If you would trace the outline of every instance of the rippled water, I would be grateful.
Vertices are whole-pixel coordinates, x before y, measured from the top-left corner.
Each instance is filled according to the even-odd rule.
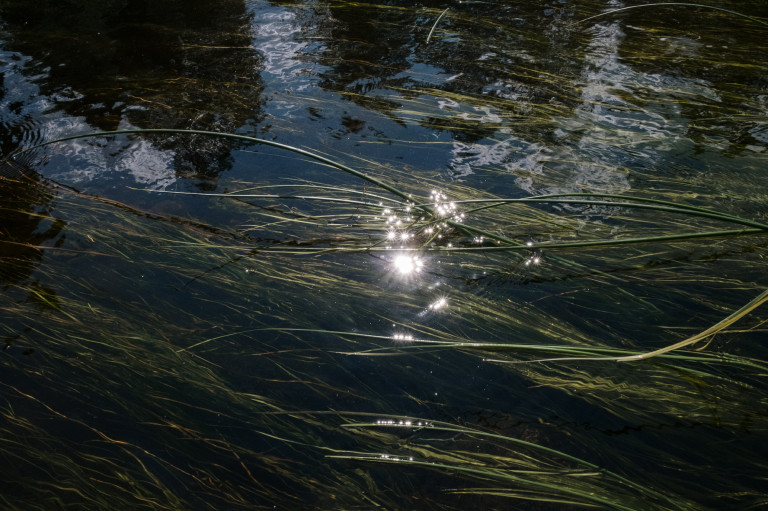
[[[759,507],[768,502],[764,481],[768,411],[764,309],[757,307],[720,332],[671,357],[630,363],[597,360],[530,362],[546,358],[642,353],[673,344],[713,326],[766,290],[766,235],[746,230],[767,221],[768,107],[767,6],[752,1],[730,3],[731,12],[687,4],[647,7],[587,18],[634,4],[598,1],[413,3],[297,2],[101,2],[79,9],[58,2],[0,1],[0,182],[0,457],[5,467],[0,502],[7,509],[262,509],[568,509],[589,505],[612,509],[711,509]],[[87,132],[144,129],[204,130],[252,137],[282,146],[188,132],[102,135],[37,145]],[[596,193],[666,201],[666,210],[595,202]],[[472,200],[513,199],[564,193],[593,196],[492,207]],[[687,215],[671,205],[704,207],[720,218]],[[683,240],[683,233],[727,230],[728,234]],[[598,244],[632,238],[632,245]]]

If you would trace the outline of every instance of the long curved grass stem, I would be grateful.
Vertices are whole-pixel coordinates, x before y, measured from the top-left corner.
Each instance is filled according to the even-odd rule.
[[[436,20],[431,29],[426,39],[426,44],[430,44],[429,43],[434,32],[437,26],[444,16],[448,13],[449,9],[450,8],[446,8],[439,16]]]
[[[675,2],[658,2],[624,7],[602,13],[577,21],[576,24],[583,23],[604,16],[634,9],[652,7],[675,6],[693,7],[709,9],[718,11],[744,18],[762,25],[768,27],[768,23],[753,17],[725,8],[709,5],[693,3]]]
[[[297,195],[267,194],[252,194],[235,192],[230,193],[193,192],[162,190],[140,189],[129,187],[129,189],[144,191],[151,193],[174,194],[174,195],[197,196],[223,198],[250,199],[275,199],[316,201],[341,203],[369,207],[380,207],[379,203],[374,203],[353,199],[323,196]]]
[[[94,132],[72,135],[40,143],[20,150],[11,155],[12,158],[21,153],[57,143],[79,139],[118,135],[169,134],[203,135],[236,140],[261,145],[265,145],[278,148],[297,153],[345,172],[375,185],[389,192],[406,201],[412,201],[410,195],[376,178],[313,152],[290,145],[249,136],[229,133],[201,130],[195,130],[164,128],[154,129],[132,129]],[[420,208],[427,213],[432,214],[431,210],[425,206]]]
[[[652,210],[685,214],[716,219],[768,231],[768,224],[762,223],[736,216],[695,206],[654,199],[640,198],[622,195],[575,193],[577,194],[558,194],[534,196],[515,199],[483,199],[467,201],[455,201],[456,204],[481,203],[486,202],[490,204],[472,209],[465,212],[467,214],[508,204],[517,203],[549,203],[594,205]],[[593,197],[611,200],[568,199],[568,197]]]
[[[635,355],[615,357],[568,357],[541,359],[526,361],[513,361],[493,360],[494,362],[509,363],[552,362],[581,361],[600,361],[623,362],[633,362],[645,360],[668,353],[675,350],[689,346],[720,332],[745,316],[768,301],[768,288],[761,294],[727,317],[704,331],[673,344],[653,351]]]

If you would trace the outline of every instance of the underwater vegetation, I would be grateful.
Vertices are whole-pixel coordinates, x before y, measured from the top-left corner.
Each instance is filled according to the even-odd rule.
[[[703,152],[732,122],[752,134],[747,141],[722,150],[698,168],[693,158],[671,164],[679,148],[647,127],[663,122],[651,115],[617,128],[598,115],[644,115],[642,89],[611,92],[633,98],[626,110],[592,95],[583,118],[595,121],[582,131],[566,113],[588,84],[570,85],[574,76],[513,68],[549,97],[523,104],[500,94],[480,94],[429,84],[391,83],[388,99],[353,90],[328,71],[323,85],[394,123],[450,134],[455,154],[448,174],[426,154],[421,167],[379,154],[397,144],[430,152],[432,141],[360,139],[354,151],[320,143],[309,129],[293,138],[253,132],[155,126],[72,132],[31,141],[5,154],[0,164],[0,459],[5,467],[0,506],[9,509],[372,509],[676,509],[757,508],[768,502],[764,486],[768,413],[766,328],[768,224],[763,137],[767,103],[745,113],[744,105],[764,93],[763,81],[724,90],[708,107],[718,115],[696,117],[680,145],[699,140]],[[420,9],[418,33],[430,51],[467,39],[475,49],[502,23],[491,15],[442,6]],[[675,8],[697,9],[759,35],[766,29],[763,19],[715,6],[670,2],[623,7],[563,21],[557,30],[588,31],[592,24],[642,11],[651,17]],[[544,167],[508,165],[519,137],[549,147]],[[688,119],[706,101],[666,83],[664,107]],[[546,140],[555,124],[583,145],[599,139],[605,157],[574,153]],[[683,65],[653,48],[625,58],[649,67]],[[413,7],[372,4],[386,26]],[[344,117],[345,137],[366,132],[368,122]],[[765,61],[724,63],[744,73],[762,73]],[[628,148],[641,163],[610,162],[618,148]],[[481,61],[472,54],[455,64],[500,66],[493,55]],[[335,19],[354,15],[361,4],[339,2]],[[495,160],[480,150],[496,143],[505,157]],[[152,181],[136,171],[149,166],[162,177]],[[647,148],[672,144],[662,158]],[[516,187],[497,185],[515,171]]]

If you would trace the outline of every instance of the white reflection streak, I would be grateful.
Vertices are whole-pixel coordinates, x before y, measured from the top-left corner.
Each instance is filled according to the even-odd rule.
[[[263,69],[265,73],[284,79],[292,77],[300,72],[301,63],[298,57],[307,43],[294,41],[294,36],[300,34],[301,30],[294,22],[295,15],[287,10],[279,10],[275,11],[259,12],[254,16],[254,26],[255,36],[254,46],[264,57]]]

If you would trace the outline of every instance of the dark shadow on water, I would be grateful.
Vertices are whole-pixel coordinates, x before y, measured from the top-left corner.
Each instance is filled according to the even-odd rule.
[[[229,0],[222,2],[132,2],[112,1],[92,3],[85,7],[45,0],[41,2],[12,1],[2,3],[0,14],[8,39],[6,47],[35,61],[22,69],[25,76],[40,89],[38,94],[49,98],[48,113],[61,112],[85,122],[80,130],[114,130],[120,127],[205,129],[232,132],[261,118],[262,90],[260,75],[262,58],[251,42],[249,15],[243,0]],[[215,181],[216,176],[231,167],[228,145],[209,139],[198,139],[184,150],[174,146],[174,164],[181,177],[200,175],[204,180]]]

